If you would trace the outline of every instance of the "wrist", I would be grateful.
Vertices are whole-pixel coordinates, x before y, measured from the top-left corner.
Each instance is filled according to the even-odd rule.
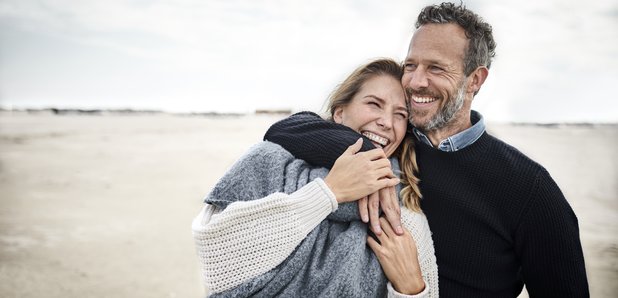
[[[341,197],[337,189],[336,190],[336,185],[328,178],[331,177],[327,175],[323,180],[326,185],[328,188],[333,194],[334,195],[337,202],[337,203],[341,203]]]
[[[421,278],[419,279],[414,279],[411,281],[405,282],[401,284],[397,284],[393,283],[393,288],[399,293],[406,295],[415,295],[421,293],[425,288],[425,284],[424,280]]]

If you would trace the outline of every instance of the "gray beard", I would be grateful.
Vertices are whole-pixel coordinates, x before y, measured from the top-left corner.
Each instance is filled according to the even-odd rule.
[[[464,103],[465,95],[465,87],[467,79],[464,79],[458,88],[455,98],[450,99],[444,107],[423,127],[417,127],[425,132],[439,129],[444,127],[453,119],[455,115],[462,107]]]

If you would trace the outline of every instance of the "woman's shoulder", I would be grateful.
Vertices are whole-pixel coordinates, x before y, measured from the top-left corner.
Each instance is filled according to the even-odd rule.
[[[286,159],[292,159],[294,158],[291,153],[278,144],[268,141],[261,141],[251,146],[240,159],[258,159],[258,160],[266,158],[275,159],[279,157]]]

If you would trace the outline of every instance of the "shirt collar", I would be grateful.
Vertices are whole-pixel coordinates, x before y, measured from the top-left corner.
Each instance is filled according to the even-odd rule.
[[[471,112],[471,121],[473,125],[469,128],[445,139],[440,142],[437,149],[447,152],[454,152],[462,149],[472,144],[481,137],[481,136],[485,131],[485,126],[483,116],[479,113],[473,110]],[[413,128],[413,132],[417,139],[426,144],[433,147],[432,143],[426,135],[416,128]]]

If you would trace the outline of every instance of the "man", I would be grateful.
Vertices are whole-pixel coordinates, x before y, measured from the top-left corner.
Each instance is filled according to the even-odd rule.
[[[404,66],[403,85],[409,98],[411,110],[412,137],[415,141],[421,191],[423,195],[421,206],[428,218],[433,235],[439,272],[440,293],[442,297],[517,297],[525,284],[530,297],[588,297],[589,293],[576,216],[556,184],[546,170],[514,148],[486,133],[482,115],[470,109],[473,98],[479,91],[488,75],[495,48],[491,26],[474,13],[461,5],[443,4],[425,7],[419,15]],[[264,138],[278,143],[300,158],[322,166],[331,166],[335,159],[358,137],[341,130],[328,132],[320,128],[314,116],[302,112],[273,125]]]

